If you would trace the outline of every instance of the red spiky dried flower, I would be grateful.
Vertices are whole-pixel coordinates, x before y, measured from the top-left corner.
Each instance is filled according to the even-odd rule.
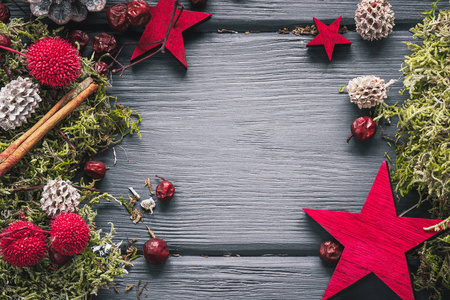
[[[76,80],[77,80],[81,73],[81,59],[77,50],[71,44],[59,37],[47,37],[34,43],[29,47],[26,55],[27,59],[26,61],[28,70],[33,77],[42,83],[50,86],[54,88],[64,88]]]
[[[23,268],[24,267],[30,267],[39,263],[47,252],[47,238],[41,229],[36,225],[27,221],[18,221],[11,224],[1,233],[0,252],[6,262],[12,265]]]
[[[65,214],[61,214],[50,224],[51,234],[50,239],[52,248],[57,252],[63,255],[70,256],[75,255],[83,251],[87,245],[90,238],[90,230],[88,225],[82,217],[75,213],[67,213]]]

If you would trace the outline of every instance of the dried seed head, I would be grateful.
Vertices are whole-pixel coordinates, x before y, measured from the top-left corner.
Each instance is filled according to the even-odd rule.
[[[357,104],[359,108],[370,108],[384,102],[387,97],[385,81],[380,78],[373,75],[368,76],[363,76],[355,78],[348,82],[347,89],[351,102]]]
[[[356,31],[360,34],[363,39],[371,41],[385,38],[392,32],[394,25],[395,15],[389,2],[385,0],[361,0],[355,12]]]

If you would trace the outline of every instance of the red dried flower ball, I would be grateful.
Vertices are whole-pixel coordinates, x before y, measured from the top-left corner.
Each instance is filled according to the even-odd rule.
[[[8,226],[2,233],[2,238],[0,242],[0,252],[3,256],[3,259],[8,263],[15,266],[23,268],[24,267],[30,267],[39,263],[47,252],[47,240],[45,234],[34,230],[41,230],[38,226],[27,221],[17,221]],[[25,227],[30,228],[14,232],[16,230],[24,228]]]
[[[81,61],[77,50],[68,42],[58,37],[49,37],[40,40],[34,43],[28,48],[27,59],[28,69],[31,75],[43,84],[49,85],[54,88],[65,88],[73,82],[78,79],[81,73]]]
[[[51,235],[50,239],[52,248],[57,252],[63,255],[70,256],[75,255],[83,251],[87,245],[90,238],[90,232],[89,227],[85,220],[75,213],[67,213],[65,214],[61,214],[53,220],[50,226],[51,230]]]

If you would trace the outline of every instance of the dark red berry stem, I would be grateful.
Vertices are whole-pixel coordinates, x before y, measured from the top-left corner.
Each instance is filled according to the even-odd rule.
[[[57,128],[57,129],[59,133],[62,137],[68,144],[73,150],[76,150],[75,146],[71,143],[70,139],[62,132],[60,128]]]
[[[9,235],[28,229],[29,230],[46,234],[52,234],[50,233],[52,232],[39,229],[39,230],[27,227],[28,226],[24,226],[24,227],[19,228],[15,230],[8,232],[7,232],[0,234],[0,239],[4,238],[8,238]]]
[[[166,179],[158,175],[155,175],[155,177],[159,178],[165,181],[168,181]]]

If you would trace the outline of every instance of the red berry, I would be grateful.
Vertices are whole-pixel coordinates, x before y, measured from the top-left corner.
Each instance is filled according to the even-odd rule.
[[[92,39],[92,47],[97,57],[98,57],[104,54],[108,53],[112,54],[116,49],[117,47],[117,43],[113,35],[110,35],[106,33],[101,33],[97,35]]]
[[[208,0],[189,0],[191,3],[192,4],[195,6],[200,7],[205,5],[207,1]]]
[[[323,261],[329,264],[337,264],[341,256],[343,251],[343,246],[338,243],[331,241],[326,241],[321,244],[319,250],[319,255],[322,260]]]
[[[72,45],[73,47],[78,48],[77,46],[77,42],[79,45],[79,51],[82,52],[86,47],[89,42],[89,37],[86,32],[79,30],[74,30],[70,33],[69,37],[69,41]]]
[[[60,266],[62,266],[66,264],[72,257],[73,256],[68,256],[61,254],[57,252],[52,248],[50,248],[49,251],[49,256],[52,262],[57,265]]]
[[[169,249],[166,243],[163,239],[157,238],[151,238],[144,244],[143,248],[143,252],[144,256],[149,263],[154,265],[163,264],[165,263],[170,254]]]
[[[0,45],[6,47],[10,47],[11,43],[11,39],[9,38],[10,37],[4,34],[0,34]],[[3,53],[7,51],[3,49],[0,49],[0,53]]]
[[[129,23],[127,17],[127,3],[119,3],[109,7],[106,13],[108,21],[109,24],[111,29],[116,31],[123,32],[127,30],[130,24]]]
[[[151,13],[149,4],[146,1],[142,0],[134,0],[130,2],[129,2],[127,6],[127,17],[130,24],[136,26],[145,27],[149,22],[151,18]]]
[[[94,63],[94,71],[100,75],[104,76],[108,76],[109,74],[109,65],[102,61],[101,61]]]
[[[9,21],[10,17],[10,11],[8,7],[2,3],[0,3],[0,21],[4,23],[7,23]]]
[[[105,175],[107,169],[103,162],[99,161],[87,161],[85,165],[84,172],[90,177],[94,179],[102,179]]]
[[[156,196],[158,200],[165,202],[171,200],[174,194],[175,190],[175,188],[171,182],[166,180],[162,178],[163,180],[158,185],[156,189]]]
[[[365,116],[363,116],[356,119],[355,119],[351,125],[351,131],[352,133],[347,140],[347,144],[353,136],[359,141],[365,141],[369,140],[375,135],[377,126],[376,124],[371,117]]]

